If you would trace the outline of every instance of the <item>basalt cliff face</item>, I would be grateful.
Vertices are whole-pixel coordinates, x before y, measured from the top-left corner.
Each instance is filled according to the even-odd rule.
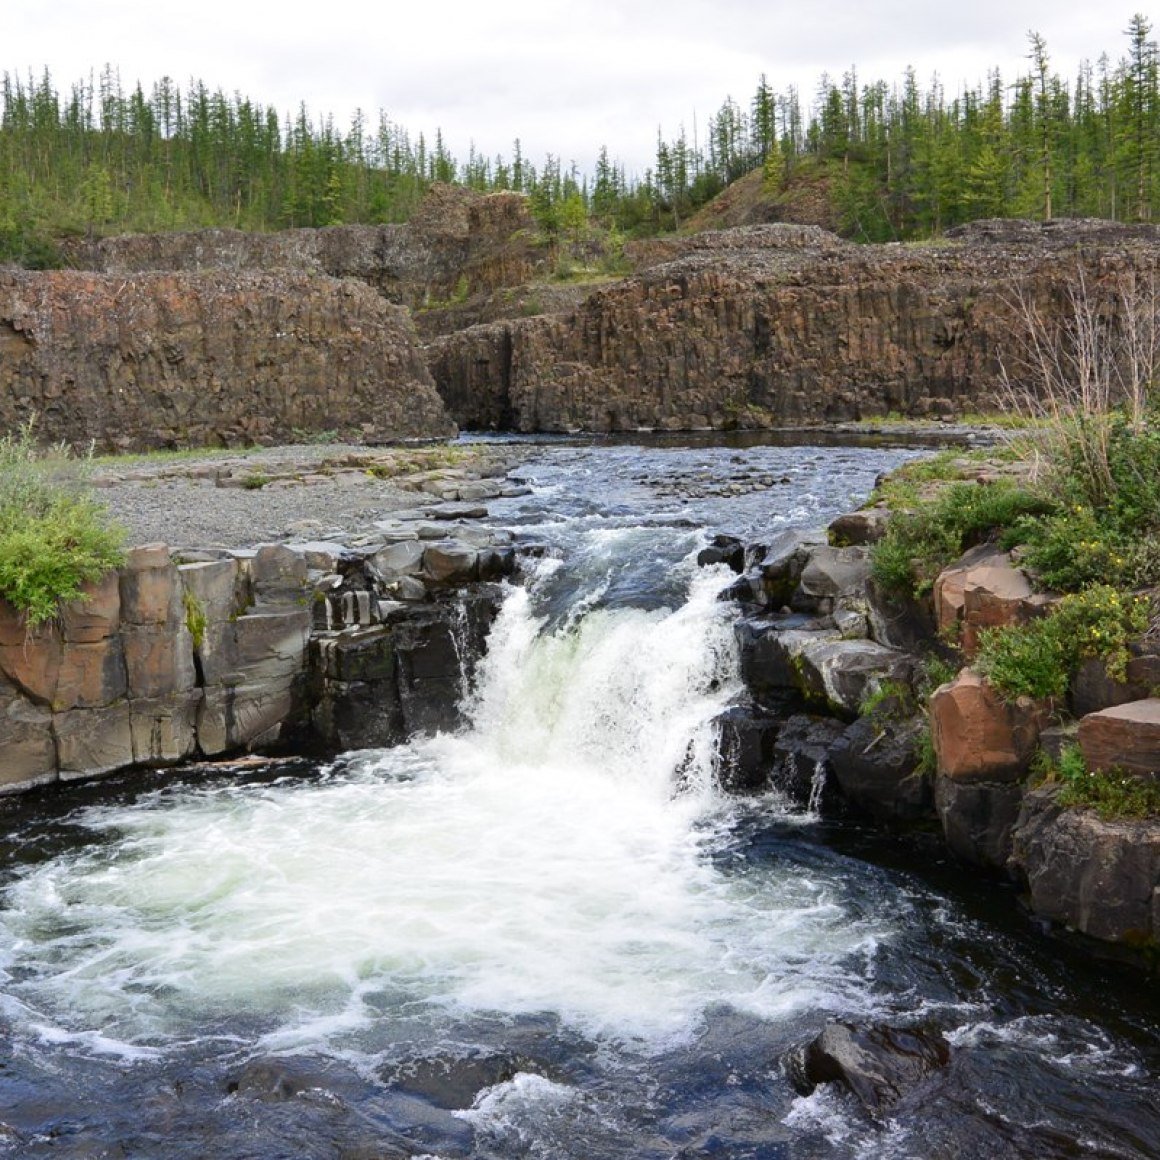
[[[334,430],[371,442],[398,437],[443,436],[455,432],[426,369],[408,311],[392,305],[360,282],[287,271],[276,274],[214,270],[196,274],[150,273],[115,275],[72,272],[32,273],[0,270],[0,429],[11,430],[34,417],[42,438],[93,444],[100,450],[288,442],[305,432]]]
[[[653,243],[633,254],[642,272],[621,282],[596,289],[573,313],[493,323],[436,339],[428,346],[431,371],[452,416],[465,427],[510,427],[520,431],[746,428],[853,420],[895,412],[908,416],[948,416],[991,406],[1003,387],[1002,359],[1017,376],[1024,325],[1019,300],[1029,303],[1052,325],[1069,312],[1068,292],[1081,268],[1092,283],[1155,271],[1160,255],[1160,232],[1153,227],[1127,228],[1097,223],[980,223],[941,243],[922,246],[856,246],[814,227],[754,226]]]
[[[92,242],[76,241],[63,247],[67,261],[76,268],[124,276],[150,271],[195,272],[210,270],[287,270],[366,282],[390,302],[419,310],[524,283],[543,270],[547,259],[524,195],[512,193],[480,194],[447,185],[433,185],[415,215],[405,224],[294,229],[265,234],[222,229],[113,237]]]
[[[719,429],[809,425],[887,415],[947,417],[988,408],[1020,372],[1027,305],[1051,328],[1066,320],[1079,271],[1091,288],[1156,272],[1160,258],[1160,229],[1093,222],[983,222],[926,245],[855,246],[815,226],[757,225],[629,244],[625,254],[636,274],[596,285],[553,281],[525,197],[436,186],[407,225],[337,227],[262,235],[220,230],[113,238],[69,247],[69,262],[91,273],[0,273],[0,424],[10,427],[36,413],[49,437],[113,448],[286,441],[297,434],[332,430],[363,440],[444,435],[459,427],[534,432]]]

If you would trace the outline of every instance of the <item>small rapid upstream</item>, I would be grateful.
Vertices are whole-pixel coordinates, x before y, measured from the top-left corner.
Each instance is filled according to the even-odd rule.
[[[550,447],[526,469],[534,494],[494,510],[493,518],[548,548],[525,585],[510,589],[469,697],[468,728],[391,750],[350,753],[328,766],[205,780],[169,776],[143,792],[120,782],[89,791],[86,804],[13,807],[0,920],[1,1015],[8,1035],[0,1062],[0,1151],[23,1156],[244,1157],[756,1157],[1160,1156],[1160,1020],[1141,980],[1090,967],[1023,932],[1003,888],[960,883],[954,868],[922,866],[854,826],[828,826],[777,796],[729,800],[715,788],[713,719],[739,687],[730,606],[716,599],[729,574],[694,566],[705,528],[754,534],[821,522],[869,491],[874,475],[911,452],[886,448]],[[954,1060],[923,1097],[876,1125],[836,1091],[795,1096],[779,1061],[829,1017],[933,1023],[949,1034]],[[696,482],[744,472],[786,481],[736,497]]]

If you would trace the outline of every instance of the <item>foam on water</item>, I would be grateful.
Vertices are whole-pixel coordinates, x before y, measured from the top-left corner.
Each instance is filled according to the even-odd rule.
[[[384,1012],[421,1007],[455,1013],[553,1013],[585,1033],[657,1047],[689,1034],[708,1005],[725,1002],[756,1014],[782,1017],[804,1007],[857,1007],[862,985],[848,958],[882,935],[882,923],[848,918],[838,883],[773,869],[732,876],[710,857],[728,831],[729,808],[714,789],[712,719],[739,686],[729,611],[715,599],[724,575],[693,572],[688,601],[677,610],[597,609],[571,627],[545,632],[529,590],[512,589],[499,618],[471,707],[472,728],[389,751],[361,755],[319,781],[242,787],[222,785],[157,793],[143,804],[89,809],[78,819],[95,837],[88,849],[31,868],[8,887],[0,937],[1,960],[31,1021],[50,1022],[68,1036],[99,1028],[106,1040],[164,1044],[240,1012],[254,1016],[275,1048],[332,1042],[363,1030]]]

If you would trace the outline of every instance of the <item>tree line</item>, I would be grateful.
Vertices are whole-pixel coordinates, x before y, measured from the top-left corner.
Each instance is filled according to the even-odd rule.
[[[415,136],[381,112],[371,120],[358,111],[345,129],[301,106],[292,117],[194,80],[183,89],[169,78],[127,91],[111,66],[61,93],[47,71],[38,78],[4,74],[0,84],[0,258],[33,266],[54,264],[54,241],[62,236],[222,226],[255,229],[406,221],[432,182],[456,182],[481,191],[516,190],[529,194],[532,211],[546,233],[578,235],[592,223],[636,237],[675,228],[733,181],[760,168],[768,196],[777,197],[803,179],[822,181],[833,218],[846,236],[871,241],[928,237],[967,220],[995,216],[1095,216],[1126,221],[1151,221],[1160,206],[1160,89],[1157,46],[1148,20],[1139,13],[1128,23],[1126,53],[1114,65],[1105,54],[1067,80],[1052,69],[1046,42],[1030,34],[1027,72],[1008,84],[993,70],[984,84],[949,97],[937,77],[922,87],[912,69],[896,84],[860,82],[853,67],[838,82],[824,76],[808,103],[793,87],[777,92],[763,75],[747,106],[728,98],[702,131],[657,138],[655,165],[632,176],[601,147],[591,173],[550,154],[537,166],[524,157],[518,138],[509,155],[453,157],[440,134]]]

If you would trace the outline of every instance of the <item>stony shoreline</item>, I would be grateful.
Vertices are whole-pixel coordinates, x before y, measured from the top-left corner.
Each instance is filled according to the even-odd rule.
[[[319,445],[302,444],[237,451],[207,450],[202,454],[95,462],[90,480],[113,518],[126,528],[128,545],[164,542],[174,548],[245,548],[264,543],[298,540],[356,540],[381,519],[451,501],[478,502],[516,491],[504,476],[526,454],[518,449],[484,444],[439,444],[431,446],[376,448],[342,442]]]

